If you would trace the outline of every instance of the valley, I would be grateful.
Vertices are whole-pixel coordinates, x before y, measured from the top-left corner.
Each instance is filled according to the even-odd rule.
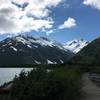
[[[100,0],[0,0],[0,100],[100,100],[100,26]]]

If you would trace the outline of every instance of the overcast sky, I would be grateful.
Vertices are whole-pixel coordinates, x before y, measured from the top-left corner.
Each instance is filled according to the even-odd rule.
[[[8,82],[12,80],[15,76],[16,75],[17,75],[24,69],[22,68],[0,68],[0,85],[6,82]],[[28,71],[32,69],[33,68],[24,68],[26,72],[27,71]]]
[[[90,41],[91,40],[95,39],[96,37],[100,36],[100,27],[99,29],[100,23],[100,0],[0,0],[0,38],[1,40],[6,37],[13,35],[22,34],[29,34],[35,36],[45,36],[50,38],[51,39],[61,42],[63,42],[74,39],[78,39],[83,38]]]

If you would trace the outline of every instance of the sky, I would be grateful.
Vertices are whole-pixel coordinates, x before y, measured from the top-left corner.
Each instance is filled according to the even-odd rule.
[[[100,0],[0,0],[0,40],[4,39],[4,38],[13,36],[21,34],[26,34],[31,35],[35,37],[38,37],[43,36],[51,39],[52,40],[64,43],[71,40],[76,39],[84,39],[88,41],[91,41],[96,38],[100,36]]]

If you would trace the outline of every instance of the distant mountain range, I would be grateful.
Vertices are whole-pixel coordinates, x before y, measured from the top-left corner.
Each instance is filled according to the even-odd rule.
[[[66,62],[78,52],[85,46],[89,43],[85,41],[81,39],[82,40],[74,40],[65,44],[57,43],[59,42],[52,41],[44,37],[35,38],[30,36],[23,36],[19,35],[11,38],[7,38],[4,40],[0,42],[0,66],[21,65],[25,65],[42,64],[62,64]]]
[[[99,66],[100,66],[100,37],[94,40],[85,47],[79,52],[75,55],[74,56],[72,59],[70,59],[69,63],[71,64],[84,65],[89,65],[94,66],[92,65]]]
[[[20,36],[20,35],[12,38],[8,38],[0,42],[0,66],[18,65],[24,65],[28,64],[26,65],[37,64],[61,64],[65,62],[71,57],[73,56],[73,53],[72,52],[68,50],[64,50],[63,46],[55,42],[53,42],[44,37],[36,38],[28,36]]]

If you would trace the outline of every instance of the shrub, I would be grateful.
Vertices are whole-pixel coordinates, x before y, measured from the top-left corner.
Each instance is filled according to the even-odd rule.
[[[77,71],[73,69],[62,68],[54,70],[51,70],[49,73],[46,69],[42,68],[38,68],[26,73],[24,72],[26,71],[22,71],[19,76],[14,78],[13,84],[10,95],[10,100],[76,100],[80,99],[81,93],[81,74]]]

